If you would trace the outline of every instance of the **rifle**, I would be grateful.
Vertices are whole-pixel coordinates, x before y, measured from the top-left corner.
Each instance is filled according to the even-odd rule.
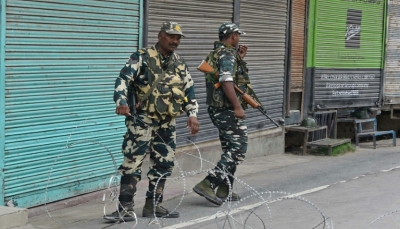
[[[129,88],[130,98],[131,102],[129,103],[130,107],[131,116],[133,119],[133,123],[136,123],[136,99],[134,87],[133,83],[131,83]]]
[[[256,101],[249,95],[242,91],[238,86],[234,84],[234,89],[242,96],[243,100],[247,103],[252,107],[257,109],[264,115],[272,122],[278,127],[280,127],[278,123],[277,123],[273,120],[267,115],[267,111]],[[205,73],[209,73],[214,71],[214,68],[207,63],[207,62],[203,60],[197,69],[202,72]],[[221,85],[220,82],[216,82],[218,83],[214,84],[214,88],[217,89],[222,86]],[[214,75],[217,79],[219,74],[218,71],[217,73],[216,71]]]

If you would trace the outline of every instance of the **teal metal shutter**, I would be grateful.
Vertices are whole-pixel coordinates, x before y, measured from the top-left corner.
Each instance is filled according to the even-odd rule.
[[[0,0],[0,206],[4,205],[4,167],[4,163],[5,149],[4,151],[5,143],[5,136],[4,132],[5,128],[5,112],[6,114],[5,107],[5,65],[5,30],[6,32],[5,25],[5,0]]]
[[[400,45],[400,0],[390,0],[388,6],[388,25],[387,40],[386,55],[385,78],[384,103],[387,104],[400,104]]]
[[[48,202],[70,197],[102,188],[101,183],[116,170],[107,148],[118,160],[117,167],[121,161],[121,146],[125,129],[123,118],[115,116],[115,105],[112,99],[115,80],[131,53],[139,47],[139,33],[141,0],[120,0],[106,1],[84,0],[61,0],[57,1],[33,0],[7,0],[6,9],[5,92],[5,119],[4,202],[13,201],[18,207],[29,207],[45,203],[45,190],[50,170],[52,168],[47,194]],[[67,139],[71,145],[65,150]]]
[[[177,144],[180,145],[188,144],[186,138],[191,138],[197,142],[200,142],[214,139],[218,139],[218,131],[211,122],[207,111],[206,98],[205,79],[204,74],[197,70],[198,65],[204,60],[210,51],[212,51],[214,42],[218,40],[218,29],[221,24],[227,21],[232,21],[233,15],[233,0],[219,0],[211,1],[187,0],[183,1],[165,0],[149,0],[149,24],[148,45],[152,46],[156,44],[158,40],[157,38],[161,25],[165,21],[175,21],[181,24],[185,38],[181,38],[181,42],[176,52],[183,57],[188,65],[190,73],[195,83],[196,97],[199,104],[199,112],[200,132],[194,137],[190,136],[188,129],[186,129],[187,115],[184,114],[177,118]]]
[[[287,17],[287,1],[277,0],[241,0],[240,21],[240,27],[246,34],[241,37],[240,43],[248,45],[248,49],[247,54],[244,60],[248,63],[249,73],[252,85],[268,114],[274,120],[283,117],[284,90],[285,54],[286,29]],[[254,131],[277,127],[257,110],[251,108],[246,112],[249,131]]]

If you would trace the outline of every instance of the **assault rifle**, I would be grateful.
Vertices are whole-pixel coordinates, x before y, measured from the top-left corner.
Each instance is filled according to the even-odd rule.
[[[264,115],[272,122],[278,127],[280,127],[280,125],[273,120],[267,115],[267,111],[256,101],[249,95],[242,91],[238,86],[234,84],[234,88],[236,92],[240,94],[245,102],[247,103],[252,107],[257,109]],[[207,73],[213,72],[214,70],[214,68],[207,63],[207,62],[203,60],[197,69],[202,72]],[[217,89],[222,86],[221,85],[220,82],[216,82],[218,83],[214,84],[214,88]],[[219,74],[218,71],[217,73],[216,71],[214,75],[217,79]],[[283,122],[283,120],[280,120],[280,122]]]
[[[128,89],[129,93],[128,93],[130,96],[130,102],[129,104],[131,116],[133,120],[133,123],[136,123],[136,99],[134,87],[133,83],[132,82],[129,86],[129,91]]]

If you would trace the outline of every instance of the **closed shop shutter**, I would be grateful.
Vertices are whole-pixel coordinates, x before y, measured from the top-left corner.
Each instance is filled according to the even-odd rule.
[[[382,64],[384,29],[384,16],[385,1],[353,1],[331,0],[317,0],[317,5],[316,9],[314,38],[312,46],[314,47],[314,64],[315,70],[314,81],[314,101],[315,109],[322,109],[355,107],[374,106],[378,105],[380,101]]]
[[[240,27],[247,34],[241,37],[240,43],[248,45],[248,51],[245,60],[248,64],[250,79],[259,99],[271,118],[275,120],[284,116],[283,115],[284,83],[284,70],[286,29],[287,17],[287,2],[279,0],[271,0],[267,1],[261,0],[242,0],[240,14]],[[254,131],[277,127],[257,110],[251,109],[246,112],[250,131]]]
[[[213,44],[218,38],[218,29],[221,24],[227,21],[232,21],[233,15],[233,0],[216,0],[211,2],[204,0],[187,0],[183,1],[163,0],[149,0],[149,24],[148,45],[153,47],[158,41],[157,37],[162,23],[166,21],[174,21],[179,23],[185,36],[182,40],[176,52],[185,59],[192,77],[195,83],[195,87],[196,97],[200,106],[199,113],[200,131],[195,137],[196,142],[200,142],[218,138],[218,130],[212,125],[207,112],[204,74],[198,71],[197,67],[213,48]],[[177,118],[177,145],[189,144],[184,140],[191,136],[186,128],[187,116],[184,114]]]
[[[106,178],[115,172],[115,167],[107,149],[120,158],[122,138],[124,132],[123,117],[115,116],[115,105],[112,100],[114,82],[127,58],[139,45],[139,18],[140,0],[120,0],[106,1],[84,0],[61,0],[57,1],[37,0],[8,0],[6,7],[6,86],[5,155],[4,202],[13,201],[16,206],[29,207],[45,203],[44,195],[50,171],[51,173],[47,193],[47,202],[53,201],[100,189]],[[67,141],[75,144],[64,150]]]
[[[400,0],[390,0],[388,6],[388,25],[386,59],[385,78],[384,103],[389,104],[400,104],[400,46],[399,48],[400,40]]]
[[[302,92],[303,86],[304,62],[304,47],[305,25],[306,1],[307,0],[292,0],[292,20],[291,24],[292,28],[291,41],[291,63],[290,61],[291,66],[290,71],[291,71],[290,84],[290,92]]]

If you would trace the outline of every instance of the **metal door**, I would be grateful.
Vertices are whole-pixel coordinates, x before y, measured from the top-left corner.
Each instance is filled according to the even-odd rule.
[[[4,168],[4,202],[12,201],[16,206],[29,207],[45,203],[44,195],[47,187],[47,202],[61,199],[93,191],[103,187],[101,183],[115,171],[111,155],[120,155],[123,134],[125,130],[123,118],[115,116],[115,105],[112,99],[115,80],[131,53],[139,47],[140,0],[97,1],[93,0],[62,0],[58,1],[30,0],[6,0],[5,75],[5,145]]]

